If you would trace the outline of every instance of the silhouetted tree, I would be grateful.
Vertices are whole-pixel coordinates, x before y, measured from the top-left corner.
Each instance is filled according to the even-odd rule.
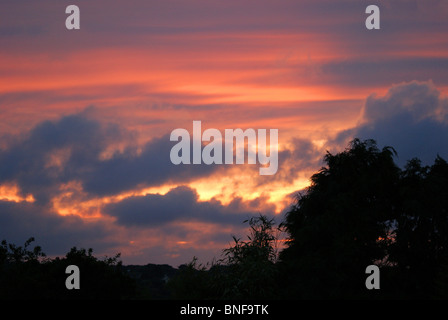
[[[224,276],[219,283],[224,284],[223,297],[234,299],[259,299],[276,298],[278,287],[278,271],[275,264],[278,256],[276,241],[278,240],[274,220],[262,215],[260,215],[244,221],[249,223],[250,229],[250,233],[247,241],[243,241],[234,237],[234,245],[227,249],[223,250],[224,256],[222,262],[227,268],[227,272],[222,273]]]
[[[250,231],[247,242],[233,237],[234,245],[224,250],[222,259],[211,262],[208,267],[198,263],[195,257],[192,262],[180,267],[178,275],[169,282],[173,292],[173,297],[178,299],[257,299],[276,298],[279,284],[278,279],[278,271],[275,264],[278,255],[276,242],[278,238],[273,220],[262,215],[243,221],[249,223]]]
[[[38,298],[42,293],[45,295],[41,290],[45,284],[47,278],[44,271],[40,260],[46,257],[40,246],[36,246],[31,250],[27,249],[35,239],[31,237],[25,242],[24,246],[17,246],[4,240],[1,242],[0,251],[0,298],[4,299],[17,298]]]
[[[344,152],[333,155],[328,152],[324,159],[327,165],[311,177],[311,186],[302,194],[298,195],[296,203],[287,214],[284,225],[289,236],[288,246],[281,254],[281,267],[286,296],[298,298],[431,298],[448,296],[448,279],[446,275],[448,268],[448,163],[438,156],[433,166],[422,166],[418,159],[410,160],[404,170],[398,169],[393,160],[394,150],[389,147],[378,149],[375,141],[354,139]],[[369,291],[365,287],[365,268],[372,263],[381,267],[381,289]]]
[[[361,141],[356,138],[345,151],[334,155],[327,153],[324,159],[327,165],[311,177],[311,185],[305,193],[298,195],[296,203],[287,214],[284,225],[289,235],[288,246],[281,254],[285,277],[283,281],[288,284],[287,295],[299,298],[355,298],[365,294],[365,268],[369,265],[382,260],[386,257],[386,250],[389,240],[390,224],[394,217],[394,209],[397,199],[397,187],[400,171],[393,161],[394,150],[388,146],[379,151],[374,140]]]
[[[399,295],[405,298],[423,298],[448,297],[448,280],[446,276],[448,257],[448,163],[438,156],[432,166],[422,166],[421,161],[417,159],[410,160],[401,174],[400,189],[400,198],[402,202],[397,214],[393,236],[394,240],[389,249],[390,255],[389,259],[395,264],[395,279],[401,283]]]
[[[122,262],[119,260],[120,254],[117,254],[113,257],[107,257],[103,259],[99,259],[94,256],[91,248],[87,250],[83,248],[79,249],[74,247],[61,259],[57,257],[52,262],[50,267],[55,275],[53,285],[61,298],[74,299],[123,299],[132,298],[135,292],[135,284],[133,280],[123,273]],[[64,273],[67,265],[76,265],[80,270],[81,286],[81,290],[67,290],[65,286],[65,280],[68,275]]]
[[[206,266],[199,263],[197,257],[193,257],[191,262],[181,265],[177,274],[169,280],[168,285],[173,299],[187,299],[191,300],[214,299],[219,299],[219,295],[213,288],[213,284],[214,278]]]
[[[118,259],[119,254],[113,257],[100,260],[93,256],[93,250],[72,248],[63,259],[58,257],[53,259],[46,258],[39,245],[30,250],[28,248],[35,238],[31,238],[25,242],[24,247],[14,245],[3,240],[0,247],[0,299],[123,299],[133,297],[135,286],[134,282],[122,272],[121,263]],[[81,290],[68,290],[65,285],[65,281],[68,276],[65,272],[68,265],[76,265],[80,270]]]

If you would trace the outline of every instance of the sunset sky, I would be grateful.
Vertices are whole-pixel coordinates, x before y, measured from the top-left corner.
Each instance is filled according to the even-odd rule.
[[[92,1],[2,0],[0,6],[0,238],[21,245],[32,235],[48,256],[64,255],[74,246],[93,249],[96,256],[112,255],[120,251],[123,264],[165,263],[176,267],[196,256],[202,261],[209,261],[232,243],[232,234],[242,238],[247,232],[242,221],[259,213],[270,215],[279,223],[295,192],[308,186],[311,175],[321,167],[325,151],[341,152],[352,138],[374,138],[380,147],[391,145],[397,150],[399,166],[415,156],[430,165],[437,155],[448,158],[448,0],[400,0],[378,1],[350,0],[163,0],[98,0]],[[203,129],[279,129],[279,166],[276,175],[260,176],[257,165],[173,165],[170,160],[170,133],[178,127],[192,131],[193,120],[201,120]],[[380,7],[380,30],[367,30],[365,9],[370,3]],[[67,30],[65,8],[74,3],[80,8],[80,30]]]

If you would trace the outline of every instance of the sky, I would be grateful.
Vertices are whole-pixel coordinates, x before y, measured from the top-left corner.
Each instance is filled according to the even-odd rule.
[[[73,247],[93,248],[95,256],[112,256],[120,251],[123,264],[161,263],[176,266],[191,261],[194,256],[204,262],[220,257],[221,251],[233,243],[232,236],[244,238],[247,233],[245,219],[262,213],[280,223],[296,192],[307,187],[312,174],[321,168],[325,152],[337,153],[344,150],[351,139],[376,139],[379,147],[393,146],[398,154],[395,162],[401,166],[415,156],[430,165],[438,154],[448,160],[448,2],[444,0],[395,0],[385,1],[333,0],[226,0],[100,0],[94,1],[2,0],[0,7],[0,238],[21,246],[31,236],[48,256],[63,256]],[[201,121],[202,129],[255,129],[278,130],[278,171],[272,175],[259,175],[259,164],[172,164],[169,153],[176,143],[170,140],[170,133],[179,127],[193,133],[193,121]],[[377,5],[380,10],[380,29],[368,30],[365,25],[367,5]],[[80,29],[68,30],[66,6],[76,4],[80,11]]]

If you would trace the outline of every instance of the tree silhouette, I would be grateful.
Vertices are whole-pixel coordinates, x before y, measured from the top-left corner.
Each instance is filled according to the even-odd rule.
[[[111,258],[99,259],[93,256],[93,250],[79,249],[74,247],[62,258],[57,257],[53,259],[46,258],[39,245],[30,250],[28,248],[35,238],[31,238],[25,242],[24,247],[14,245],[3,240],[0,247],[0,299],[123,299],[132,297],[135,289],[135,283],[122,272],[119,254]],[[65,281],[68,275],[64,272],[69,265],[76,265],[80,269],[82,290],[68,290],[65,286]]]
[[[19,298],[36,298],[46,291],[41,289],[45,288],[47,278],[42,267],[40,260],[46,256],[39,245],[30,250],[28,248],[35,238],[31,237],[25,242],[24,246],[17,246],[4,240],[1,242],[0,251],[0,298],[4,299]]]
[[[421,161],[417,159],[410,160],[401,175],[400,188],[400,197],[402,202],[396,218],[396,227],[393,234],[394,242],[389,248],[390,255],[389,259],[396,264],[395,276],[403,285],[400,295],[406,298],[421,298],[448,297],[448,282],[445,274],[448,268],[448,165],[446,161],[438,156],[432,166],[422,166]]]
[[[277,269],[275,265],[278,256],[276,248],[277,235],[274,220],[262,215],[259,215],[244,221],[249,223],[250,229],[250,233],[247,241],[242,241],[234,237],[234,245],[227,249],[223,250],[224,256],[222,262],[228,269],[226,275],[222,281],[225,285],[226,289],[223,295],[228,298],[237,299],[242,299],[249,298],[253,299],[268,298],[275,298],[278,288]]]
[[[83,248],[79,249],[73,246],[63,259],[55,258],[49,266],[57,276],[54,277],[55,281],[52,285],[60,297],[70,299],[126,299],[132,297],[135,292],[135,283],[128,276],[124,274],[121,267],[122,263],[119,259],[120,254],[117,254],[113,257],[107,257],[103,259],[99,259],[94,256],[91,248],[87,250]],[[65,270],[68,265],[75,265],[80,269],[82,290],[67,290],[65,286],[65,279],[69,275],[65,274]]]
[[[288,247],[281,253],[282,282],[289,284],[286,295],[301,298],[346,298],[389,297],[400,298],[446,296],[447,280],[443,272],[447,271],[447,199],[448,167],[446,161],[438,157],[432,167],[422,167],[418,159],[412,159],[403,171],[396,166],[393,160],[395,152],[390,146],[379,150],[374,140],[361,141],[355,138],[344,152],[334,155],[327,153],[324,159],[327,165],[311,177],[311,185],[305,193],[298,195],[296,203],[287,214],[284,225],[289,235]],[[365,268],[372,263],[381,267],[382,290],[370,291],[365,288]]]
[[[276,298],[279,291],[278,270],[275,263],[278,255],[276,241],[278,240],[274,220],[260,214],[243,222],[249,224],[250,232],[246,241],[233,237],[234,244],[228,248],[223,250],[223,258],[212,262],[209,267],[199,264],[195,258],[189,263],[180,267],[180,271],[177,276],[170,281],[170,285],[175,299],[263,299]]]

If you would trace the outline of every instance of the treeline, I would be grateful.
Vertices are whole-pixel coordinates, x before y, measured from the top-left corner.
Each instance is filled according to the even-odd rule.
[[[22,247],[3,240],[0,247],[0,299],[125,299],[135,297],[136,291],[135,282],[123,272],[122,265],[118,254],[114,257],[99,259],[93,255],[93,250],[73,247],[62,259],[58,257],[51,259],[46,257],[40,246],[29,248],[35,238],[29,238]],[[82,290],[67,290],[66,281],[70,274],[66,274],[66,268],[70,265],[76,265],[81,271]]]
[[[64,258],[47,259],[39,246],[28,250],[32,238],[22,248],[2,241],[0,249],[0,298],[63,298],[122,299],[370,299],[448,299],[448,163],[438,156],[431,166],[423,166],[418,159],[411,159],[402,170],[394,163],[395,151],[390,147],[379,149],[373,140],[361,141],[355,138],[345,151],[334,155],[328,152],[324,158],[326,165],[311,177],[311,183],[307,190],[297,195],[296,201],[278,225],[273,219],[260,215],[247,220],[250,232],[245,240],[234,238],[234,244],[223,251],[221,257],[204,265],[198,263],[196,258],[178,269],[146,267],[123,267],[118,256],[102,259],[95,258],[90,250],[73,248]],[[82,271],[83,290],[67,290],[65,286],[65,269],[70,264],[77,265]],[[366,289],[366,267],[370,265],[377,265],[380,271],[380,289]],[[148,274],[149,270],[160,273],[155,279]]]

